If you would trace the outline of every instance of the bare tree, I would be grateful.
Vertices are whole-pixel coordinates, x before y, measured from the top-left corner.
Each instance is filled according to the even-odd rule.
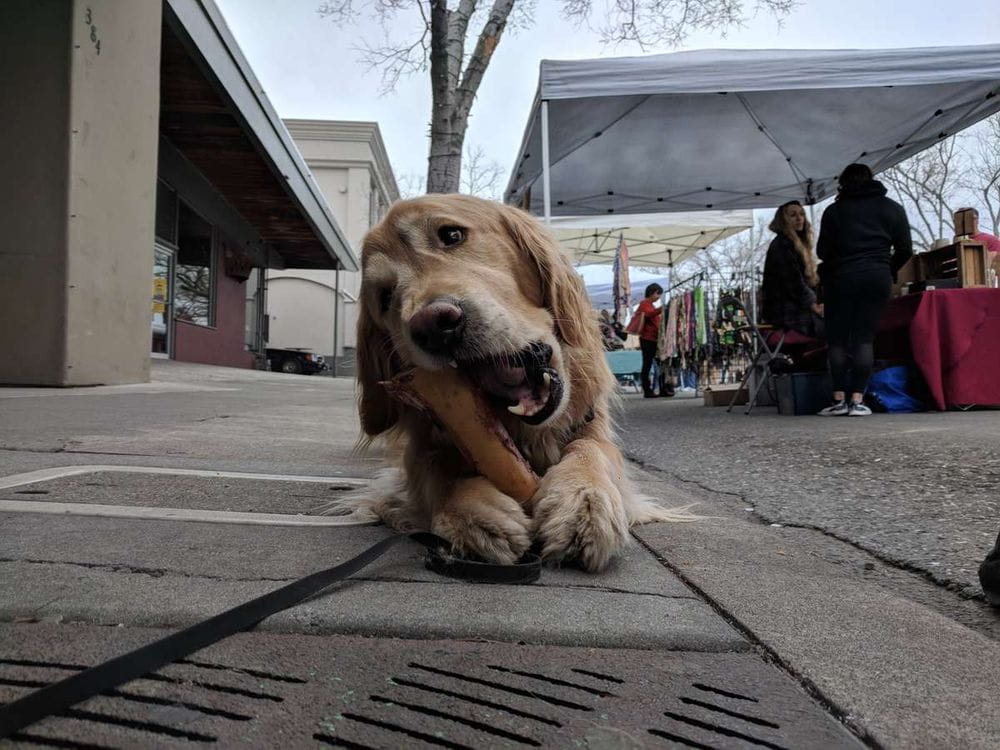
[[[462,162],[460,188],[462,193],[499,201],[503,186],[501,181],[506,169],[497,162],[488,158],[484,149],[480,146],[467,146],[465,157]],[[411,172],[398,174],[397,179],[401,197],[407,198],[423,195],[425,182],[423,176]]]
[[[950,238],[953,234],[953,210],[962,196],[963,154],[955,137],[951,137],[883,172],[880,178],[902,203],[907,211],[916,244],[928,248],[939,238]]]
[[[496,161],[488,158],[484,149],[480,146],[472,147],[468,145],[462,165],[461,192],[493,200],[499,200],[503,189],[502,179],[505,175],[506,169]]]
[[[744,279],[752,277],[755,270],[762,266],[767,249],[774,235],[767,228],[769,217],[758,215],[753,226],[747,230],[734,235],[712,245],[683,264],[678,274],[684,276],[703,271],[708,276],[723,284],[733,279]]]
[[[636,43],[643,50],[658,46],[677,47],[684,43],[691,31],[696,29],[717,32],[723,37],[730,28],[741,26],[747,20],[741,0],[614,0],[605,4],[605,15],[596,28],[604,44]],[[563,0],[563,16],[569,20],[588,21],[593,14],[594,0]],[[755,3],[755,12],[768,11],[780,20],[799,4],[799,0],[766,0]]]
[[[479,0],[457,0],[451,8],[448,0],[326,0],[317,7],[320,15],[343,24],[363,14],[378,20],[386,36],[378,45],[364,40],[359,49],[362,61],[382,73],[383,90],[392,90],[402,76],[429,71],[432,94],[430,142],[426,188],[428,192],[457,192],[461,185],[461,166],[465,135],[475,97],[506,27],[530,26],[537,0],[493,0],[489,7]],[[693,29],[707,29],[723,33],[747,21],[743,0],[614,0],[602,5],[605,11],[600,37],[607,43],[635,43],[643,49],[659,46],[677,47]],[[578,25],[589,24],[594,11],[594,0],[562,0],[564,19]],[[796,5],[798,0],[754,0],[754,11],[769,11],[780,19]],[[389,38],[389,23],[406,13],[414,25],[413,35],[404,41]],[[467,48],[474,37],[471,53]]]
[[[401,173],[394,169],[395,174],[400,197],[404,199],[416,197],[424,194],[425,176],[411,172],[405,173]]]
[[[995,233],[1000,231],[1000,113],[989,118],[966,137],[964,144],[965,168],[961,182],[963,188],[973,196],[981,211],[980,225],[984,230]],[[989,220],[990,226],[986,225]]]

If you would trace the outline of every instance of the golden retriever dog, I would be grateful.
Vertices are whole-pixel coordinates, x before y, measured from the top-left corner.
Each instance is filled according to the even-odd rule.
[[[360,421],[367,440],[386,435],[394,447],[402,468],[376,484],[378,488],[354,512],[380,519],[399,531],[426,529],[450,541],[457,552],[500,563],[515,563],[536,540],[547,562],[576,561],[589,571],[602,570],[628,544],[630,524],[659,520],[686,520],[685,513],[662,508],[636,495],[626,475],[624,460],[614,440],[610,410],[617,384],[606,363],[597,322],[581,280],[564,253],[535,218],[515,208],[465,195],[433,195],[397,203],[364,240],[357,340],[357,370]],[[426,414],[390,398],[381,384],[412,364],[432,371],[455,366],[496,406],[502,423],[541,479],[540,489],[528,504],[522,505],[476,474],[450,439]]]

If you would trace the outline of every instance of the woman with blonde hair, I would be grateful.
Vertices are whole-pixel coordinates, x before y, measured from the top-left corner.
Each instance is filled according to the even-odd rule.
[[[789,201],[778,208],[769,228],[776,235],[768,249],[765,262],[762,286],[763,303],[762,310],[764,321],[781,329],[797,331],[808,338],[823,339],[823,306],[817,299],[818,278],[813,250],[813,234],[802,204],[798,201]]]

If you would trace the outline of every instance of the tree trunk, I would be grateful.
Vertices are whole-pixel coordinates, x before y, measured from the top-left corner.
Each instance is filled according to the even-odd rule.
[[[461,0],[456,10],[448,11],[447,0],[430,0],[431,16],[431,36],[430,69],[432,88],[432,112],[426,189],[428,193],[460,192],[462,154],[469,115],[477,91],[504,29],[515,0],[495,0],[463,73],[464,42],[469,21],[476,4],[470,0]]]
[[[455,193],[460,191],[462,153],[465,133],[463,127],[462,132],[449,131],[438,134],[445,136],[437,138],[432,135],[430,154],[428,161],[428,171],[426,187],[427,193]]]
[[[450,13],[445,0],[430,0],[431,43],[430,56],[430,69],[432,93],[432,107],[430,137],[431,141],[429,153],[426,189],[427,193],[444,192],[457,192],[458,178],[447,147],[453,128],[452,115],[454,108],[454,90],[448,57],[448,30]]]

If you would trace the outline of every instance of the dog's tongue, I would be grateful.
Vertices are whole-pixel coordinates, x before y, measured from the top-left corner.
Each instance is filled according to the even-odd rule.
[[[477,384],[488,394],[505,402],[511,412],[519,416],[531,416],[539,411],[546,405],[549,395],[549,386],[544,380],[539,383],[532,383],[525,368],[521,366],[498,365],[482,369],[476,375]]]
[[[496,381],[506,387],[516,387],[526,383],[527,379],[525,368],[521,366],[501,365],[493,371]]]

